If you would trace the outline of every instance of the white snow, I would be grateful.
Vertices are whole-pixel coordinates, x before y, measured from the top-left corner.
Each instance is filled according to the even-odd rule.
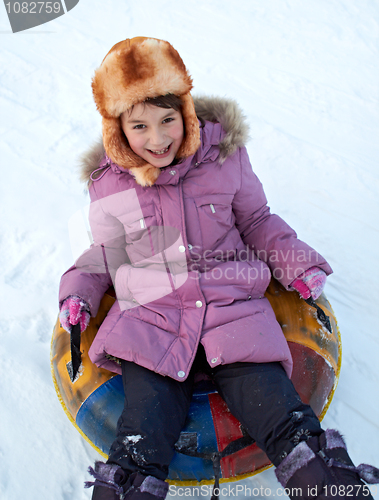
[[[131,436],[126,436],[126,437],[123,442],[127,445],[131,443],[136,443],[143,438],[142,437],[141,435],[133,435]]]
[[[241,104],[252,129],[248,148],[255,171],[262,181],[273,212],[279,213],[300,236],[327,258],[336,272],[327,280],[326,293],[336,313],[343,340],[343,358],[341,378],[323,425],[340,430],[345,435],[351,456],[357,464],[364,462],[379,466],[378,274],[379,112],[379,2],[371,0],[142,0],[81,0],[73,10],[49,23],[15,35],[11,32],[5,8],[0,8],[0,57],[1,211],[0,256],[1,303],[0,324],[0,499],[5,500],[31,499],[77,500],[90,499],[91,492],[82,488],[88,478],[87,467],[100,457],[69,422],[56,396],[50,373],[49,351],[52,329],[57,317],[57,293],[60,276],[73,262],[68,234],[70,217],[87,206],[88,199],[77,175],[77,158],[101,133],[100,117],[92,100],[90,82],[94,71],[112,45],[124,38],[141,35],[167,39],[176,47],[193,75],[195,92],[233,97]],[[272,469],[236,484],[256,489],[252,497],[267,498],[267,487],[276,495],[277,483]],[[193,497],[210,498],[198,491],[190,490]],[[239,489],[239,499],[247,495]]]

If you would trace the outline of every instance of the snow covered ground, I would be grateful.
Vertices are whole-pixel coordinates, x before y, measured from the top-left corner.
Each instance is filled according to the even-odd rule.
[[[68,218],[89,201],[77,175],[77,157],[100,135],[100,118],[93,103],[89,79],[111,46],[122,39],[139,35],[167,39],[177,48],[194,78],[195,92],[234,97],[243,108],[251,126],[251,140],[248,147],[254,169],[263,182],[273,212],[279,213],[309,243],[327,258],[336,272],[327,282],[326,293],[337,315],[343,341],[343,362],[339,385],[323,425],[340,429],[345,436],[354,461],[379,465],[378,276],[379,111],[379,2],[372,0],[165,0],[112,1],[81,0],[73,10],[50,23],[13,35],[4,7],[0,7],[0,114],[1,160],[0,303],[0,499],[5,500],[31,499],[78,500],[90,498],[90,492],[83,489],[87,468],[98,456],[69,422],[60,405],[51,380],[49,356],[51,332],[57,316],[57,293],[60,276],[73,262],[68,234]],[[247,487],[270,488],[277,497],[275,476],[272,469],[239,483]]]

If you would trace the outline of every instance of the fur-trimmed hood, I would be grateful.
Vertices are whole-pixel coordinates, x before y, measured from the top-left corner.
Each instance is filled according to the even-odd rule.
[[[200,121],[207,121],[220,123],[226,133],[219,144],[220,153],[218,162],[223,163],[227,157],[233,154],[237,148],[244,146],[248,140],[249,127],[241,109],[235,100],[228,98],[224,98],[212,96],[193,96],[196,113]],[[81,180],[89,185],[91,184],[91,176],[94,171],[99,168],[101,162],[105,154],[105,150],[102,137],[98,141],[83,154],[80,160],[80,174]]]

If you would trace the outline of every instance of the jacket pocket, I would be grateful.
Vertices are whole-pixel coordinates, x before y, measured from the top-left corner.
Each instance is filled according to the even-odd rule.
[[[156,243],[157,237],[155,237],[153,242],[152,235],[157,233],[159,228],[158,225],[156,209],[153,203],[140,209],[125,213],[121,216],[119,218],[123,225],[125,233],[126,251],[132,265],[137,265],[147,259],[151,259],[154,254],[157,253]]]
[[[126,243],[129,244],[142,239],[147,232],[148,228],[156,225],[157,221],[156,212],[154,204],[150,204],[140,209],[125,213],[121,216],[119,218],[123,225],[124,226]]]
[[[213,194],[200,197],[195,199],[203,245],[203,250],[214,250],[222,240],[226,237],[230,230],[234,228],[235,222],[235,217],[232,208],[233,194]]]

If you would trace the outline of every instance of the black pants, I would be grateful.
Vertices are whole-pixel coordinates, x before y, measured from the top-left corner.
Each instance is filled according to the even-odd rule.
[[[280,363],[236,363],[224,365],[211,369],[206,361],[204,349],[200,346],[192,369],[187,379],[182,382],[155,373],[131,362],[122,361],[122,375],[125,394],[125,405],[117,427],[117,437],[110,450],[108,462],[117,464],[127,472],[139,471],[146,475],[151,475],[163,480],[167,478],[169,465],[174,455],[174,446],[178,439],[185,422],[192,396],[195,372],[200,369],[212,377],[219,393],[225,401],[233,414],[274,464],[278,465],[284,456],[306,435],[318,435],[322,433],[319,421],[310,406],[303,404],[292,383],[287,376]]]

